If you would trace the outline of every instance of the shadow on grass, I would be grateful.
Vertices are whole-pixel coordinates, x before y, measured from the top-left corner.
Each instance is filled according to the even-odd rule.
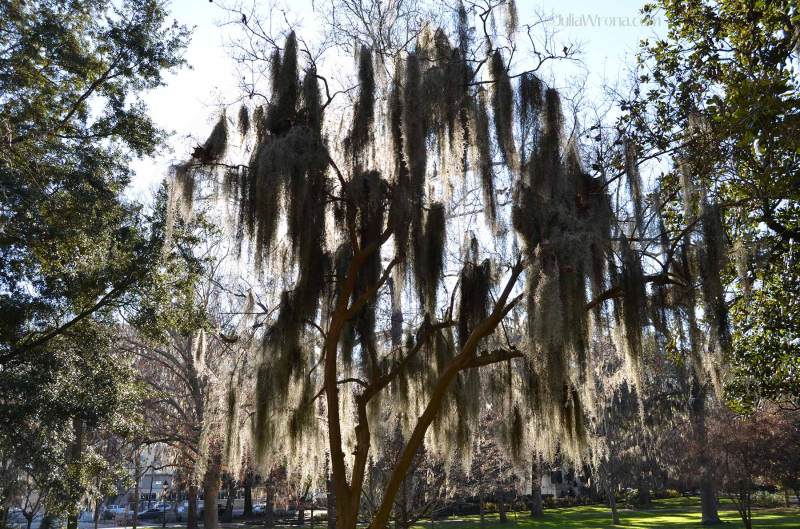
[[[611,529],[623,527],[638,529],[697,529],[705,527],[700,524],[700,512],[697,498],[677,498],[673,499],[655,501],[650,508],[636,510],[620,509],[620,526],[612,526],[610,511],[606,506],[581,506],[547,510],[543,518],[533,519],[526,513],[509,514],[509,523],[501,524],[496,515],[487,515],[484,529]],[[754,512],[754,526],[763,529],[800,529],[800,509],[760,509]],[[457,519],[437,521],[432,524],[428,522],[418,525],[413,529],[481,529],[479,517],[471,516]],[[737,513],[730,503],[724,501],[719,514],[724,523],[718,527],[729,529],[744,528]]]

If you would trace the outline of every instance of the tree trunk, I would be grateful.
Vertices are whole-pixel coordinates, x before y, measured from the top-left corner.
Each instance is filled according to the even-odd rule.
[[[615,494],[612,487],[609,484],[606,489],[607,496],[612,516],[612,525],[620,525],[620,520],[618,511],[617,506]]]
[[[480,527],[483,528],[485,527],[485,516],[484,495],[482,491],[479,494],[479,503],[480,523]]]
[[[701,525],[713,525],[721,523],[718,513],[717,506],[716,489],[712,462],[709,452],[706,422],[706,390],[695,376],[692,391],[693,401],[691,406],[693,423],[699,449],[701,512]]]
[[[712,477],[703,472],[700,490],[702,514],[701,521],[701,525],[713,525],[721,523],[718,513],[717,507],[716,488]]]
[[[506,304],[513,288],[524,268],[520,263],[513,268],[504,288],[497,300],[491,314],[474,328],[458,354],[447,363],[432,387],[432,391],[425,409],[419,417],[392,471],[380,505],[370,524],[370,529],[381,529],[386,525],[397,491],[408,471],[418,450],[423,444],[426,433],[440,409],[451,384],[461,371],[491,364],[497,362],[477,363],[476,354],[478,343],[496,328],[509,309]]]
[[[187,496],[187,529],[198,529],[198,514],[197,503],[198,487],[196,483],[192,482],[188,485]]]
[[[138,523],[139,502],[141,491],[140,492],[141,474],[141,461],[138,452],[133,456],[136,458],[134,470],[135,474],[134,479],[135,479],[133,505],[132,512],[133,510],[132,519],[132,529],[137,529]]]
[[[789,492],[787,488],[784,488],[784,504],[786,508],[789,508],[791,506],[790,503],[790,499]]]
[[[531,517],[535,518],[539,518],[543,516],[543,504],[541,492],[541,474],[538,462],[538,455],[533,457],[531,487]]]
[[[274,486],[271,482],[266,490],[265,517],[265,526],[269,528],[273,528],[275,524],[274,513]]]
[[[324,350],[325,358],[324,383],[327,405],[330,456],[336,497],[338,529],[356,529],[365,469],[369,452],[370,435],[366,409],[370,397],[375,395],[368,392],[363,393],[356,400],[358,419],[355,430],[356,438],[351,484],[347,484],[347,468],[342,448],[343,440],[339,410],[339,389],[337,373],[337,352],[342,330],[352,309],[348,305],[360,268],[380,246],[370,245],[354,255],[350,262],[346,280],[340,289],[325,341]],[[449,360],[432,386],[428,402],[416,423],[391,473],[380,504],[369,525],[370,529],[383,529],[388,523],[398,491],[410,468],[419,448],[423,445],[426,433],[439,411],[453,381],[461,371],[497,363],[514,357],[490,354],[478,361],[477,348],[481,340],[494,331],[514,304],[507,304],[509,297],[525,267],[520,261],[514,266],[502,292],[497,299],[491,314],[475,326],[458,354]],[[380,392],[391,380],[384,385],[370,386],[373,391]]]
[[[395,505],[395,529],[406,529],[408,526],[409,513],[408,512],[408,476],[403,481]]]
[[[247,471],[243,485],[244,489],[244,502],[243,515],[246,517],[252,516],[253,512],[252,495],[252,488],[254,476],[252,471]]]
[[[740,486],[740,490],[738,496],[737,507],[742,521],[746,529],[752,529],[752,519],[751,500],[752,500],[750,488],[747,486]]]
[[[650,505],[651,501],[650,494],[650,489],[647,483],[643,480],[641,480],[638,489],[639,505],[646,506]]]
[[[500,523],[507,523],[508,521],[506,505],[504,499],[500,497],[498,497],[497,503],[499,515],[499,519]]]
[[[98,529],[99,525],[100,515],[100,502],[96,502],[95,509],[93,515],[94,529]]]
[[[335,493],[330,476],[327,477],[326,484],[326,489],[327,525],[328,529],[336,529],[336,510]]]
[[[77,462],[81,459],[83,448],[83,439],[84,429],[82,420],[73,417],[73,429],[75,438],[72,444],[69,448],[67,461],[71,464],[78,464]],[[71,513],[67,519],[67,529],[78,529],[78,522],[79,512],[77,513]]]
[[[204,505],[203,517],[204,525],[204,529],[217,529],[218,525],[218,512],[217,501],[220,488],[220,461],[218,456],[211,456],[205,474],[203,483]]]
[[[228,475],[227,484],[227,492],[226,505],[224,514],[223,519],[224,522],[228,523],[232,522],[233,518],[233,513],[236,490],[237,490],[236,481],[229,476]]]

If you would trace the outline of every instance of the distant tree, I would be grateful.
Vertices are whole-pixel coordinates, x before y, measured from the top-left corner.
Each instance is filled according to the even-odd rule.
[[[749,529],[753,527],[752,512],[753,494],[759,485],[772,485],[775,477],[771,473],[772,468],[779,466],[784,458],[779,455],[786,447],[781,445],[782,429],[785,425],[780,410],[772,409],[760,409],[745,416],[736,414],[728,410],[722,410],[713,417],[709,429],[714,458],[718,468],[722,486],[736,506],[745,528]]]
[[[496,504],[500,523],[508,522],[507,513],[509,505],[517,495],[518,491],[517,487],[521,481],[520,476],[515,473],[516,469],[504,447],[498,441],[502,439],[501,435],[493,434],[502,418],[495,416],[490,412],[484,414],[481,420],[481,431],[474,444],[471,467],[464,486],[472,495],[479,497],[479,505],[481,526],[485,526],[486,500],[490,499]]]
[[[238,483],[240,467],[246,448],[240,443],[239,432],[245,429],[248,401],[239,399],[233,391],[243,379],[248,378],[251,329],[246,321],[234,318],[233,313],[250,312],[253,299],[247,292],[235,293],[227,289],[225,269],[228,265],[224,251],[214,231],[198,219],[198,230],[206,234],[204,246],[187,249],[196,253],[201,264],[200,271],[185,268],[173,272],[198,276],[189,280],[194,287],[179,296],[173,291],[172,307],[166,308],[166,316],[158,316],[159,327],[150,327],[147,332],[130,327],[120,334],[119,348],[134,356],[138,379],[149,388],[149,397],[142,402],[147,427],[143,435],[143,443],[164,445],[169,448],[168,458],[184,474],[189,498],[188,523],[190,528],[196,526],[198,485],[203,484],[205,527],[212,527],[216,522],[216,501],[222,478],[229,488]]]
[[[800,502],[800,449],[800,413],[796,410],[786,410],[774,406],[766,409],[769,413],[764,414],[764,420],[770,422],[774,438],[770,447],[770,467],[768,471],[770,477],[784,489],[787,507],[789,503],[790,491]]]
[[[436,510],[443,508],[448,496],[448,469],[444,458],[432,453],[422,445],[417,453],[403,482],[395,502],[393,515],[395,524],[398,528],[407,529],[418,523],[425,517],[435,518]],[[400,455],[405,441],[400,421],[396,421],[396,427],[383,434],[391,438],[385,442],[386,450],[374,456],[374,462],[369,465],[364,494],[366,506],[365,511],[371,515],[376,511],[380,504],[380,499],[387,482]]]
[[[623,371],[622,360],[612,345],[607,343],[597,346],[596,353],[600,358],[596,363],[598,371],[594,377],[598,398],[596,404],[596,419],[590,428],[595,439],[593,457],[597,491],[601,497],[605,497],[611,511],[612,525],[620,525],[619,511],[617,503],[617,493],[621,486],[631,485],[631,472],[638,473],[643,470],[636,467],[634,461],[641,447],[637,434],[639,430],[639,404],[636,393],[642,389],[634,387],[620,375]]]
[[[26,522],[27,529],[30,529],[34,518],[41,513],[44,507],[48,491],[45,487],[38,484],[34,480],[33,476],[26,475],[19,481],[23,485],[20,489],[19,494],[13,504],[18,507]]]

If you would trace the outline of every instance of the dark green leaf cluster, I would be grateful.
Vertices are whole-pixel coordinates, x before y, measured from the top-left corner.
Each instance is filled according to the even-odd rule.
[[[151,155],[165,136],[148,116],[140,92],[162,85],[164,72],[183,64],[182,52],[189,34],[185,28],[169,23],[162,3],[156,0],[111,2],[103,0],[11,0],[0,5],[0,183],[0,398],[0,458],[43,481],[39,485],[55,491],[49,506],[49,513],[72,512],[91,481],[111,471],[107,463],[87,452],[66,461],[67,448],[76,444],[76,424],[88,432],[113,432],[126,435],[135,429],[137,390],[128,367],[130,361],[113,348],[117,309],[125,309],[147,320],[158,311],[141,303],[162,271],[163,255],[180,260],[185,256],[163,248],[163,206],[151,216],[122,195],[131,178],[130,160],[135,156]]]

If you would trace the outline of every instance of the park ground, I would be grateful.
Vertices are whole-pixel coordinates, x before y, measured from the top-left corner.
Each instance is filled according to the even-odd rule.
[[[532,519],[527,512],[509,513],[509,521],[504,524],[500,523],[496,514],[486,515],[484,528],[482,528],[478,516],[467,516],[454,519],[420,523],[412,529],[614,529],[623,528],[646,529],[701,529],[698,498],[675,498],[655,501],[647,509],[619,509],[621,525],[616,526],[612,525],[608,507],[601,505],[594,505],[547,509],[544,518]],[[800,508],[754,508],[754,527],[761,529],[800,529]],[[718,527],[725,529],[738,529],[744,527],[733,505],[724,500],[720,509],[720,516],[724,523]],[[222,529],[250,528],[259,527],[246,523],[222,524]],[[324,522],[316,522],[315,527],[324,529]],[[168,524],[168,527],[178,529],[178,525]],[[148,526],[139,526],[143,529]]]
[[[670,529],[701,528],[699,501],[695,498],[676,498],[653,501],[651,506],[645,509],[619,509],[620,525],[615,526],[611,524],[611,516],[609,508],[603,505],[595,505],[548,509],[543,518],[533,519],[526,513],[510,513],[508,523],[502,525],[495,514],[486,517],[485,529],[499,529],[507,527],[517,529],[610,529],[622,527],[640,529]],[[800,508],[760,508],[754,510],[754,521],[753,526],[762,529],[800,529]],[[719,514],[724,523],[718,527],[729,529],[736,529],[744,527],[734,506],[727,502],[723,501]],[[479,517],[468,517],[457,521],[442,521],[434,524],[434,529],[481,529]],[[425,523],[412,529],[431,529],[430,523]]]

